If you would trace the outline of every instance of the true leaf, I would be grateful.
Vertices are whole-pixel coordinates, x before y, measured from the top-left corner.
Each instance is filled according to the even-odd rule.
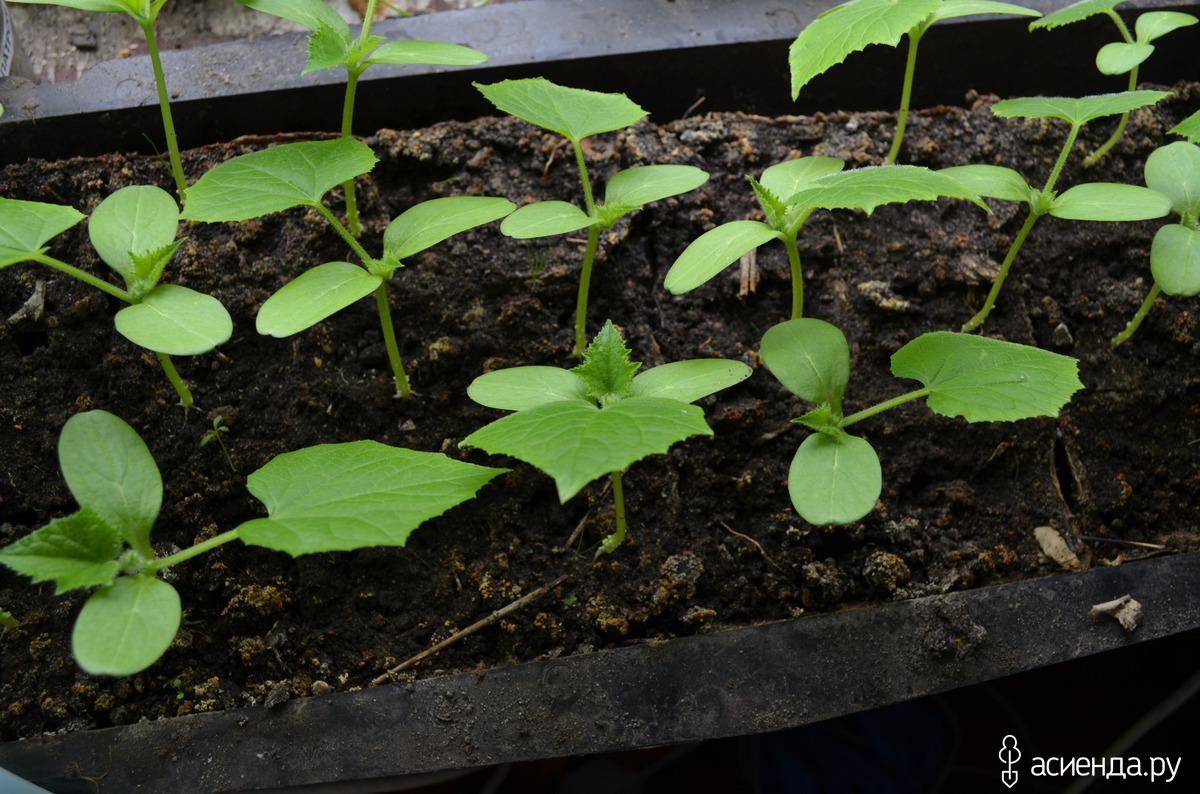
[[[504,235],[517,239],[531,239],[569,233],[593,225],[596,221],[581,209],[574,205],[563,201],[543,201],[519,207],[502,221],[500,229]]]
[[[92,213],[88,226],[88,233],[92,244],[103,261],[123,277],[127,285],[133,286],[141,274],[134,260],[135,256],[165,249],[175,242],[178,230],[179,208],[169,193],[155,186],[128,186],[118,190],[103,200]]]
[[[1145,165],[1145,182],[1148,187],[1168,197],[1173,211],[1180,216],[1200,217],[1200,147],[1187,142],[1177,141],[1160,147],[1150,154]]]
[[[169,284],[159,284],[138,302],[125,307],[116,314],[114,320],[117,331],[134,343],[153,351],[173,355],[198,355],[208,352],[227,341],[232,334],[232,319],[217,299],[182,286]]]
[[[1171,200],[1160,192],[1139,186],[1116,183],[1085,183],[1071,188],[1055,197],[1048,214],[1065,219],[1095,221],[1136,221],[1164,217],[1171,212]]]
[[[239,537],[247,543],[295,555],[378,546],[403,546],[414,529],[473,496],[485,483],[507,470],[483,467],[453,460],[443,455],[391,447],[370,440],[310,447],[280,455],[248,477],[247,487],[266,507],[270,517],[250,520],[238,528]]]
[[[803,519],[813,525],[849,524],[858,521],[873,509],[881,492],[882,480],[880,463],[874,449],[865,440],[846,434],[814,433],[805,439],[795,453],[789,470],[788,489],[794,507]]]
[[[111,581],[120,568],[116,559],[123,546],[120,532],[90,510],[84,509],[77,513],[54,520],[44,527],[0,550],[0,562],[16,572],[29,576],[34,583],[56,580],[56,596],[71,590],[106,584]]]
[[[785,200],[790,205],[807,208],[842,209],[859,209],[871,214],[879,205],[917,200],[934,200],[943,196],[968,200],[986,208],[976,193],[956,180],[921,166],[901,165],[886,165],[861,168],[828,175],[814,180],[806,187]]]
[[[237,0],[242,4],[250,8],[297,23],[311,31],[315,31],[322,26],[345,30],[346,41],[350,42],[351,34],[349,26],[336,11],[323,0]]]
[[[0,268],[25,261],[41,253],[52,238],[83,220],[87,216],[68,206],[11,199],[0,197]]]
[[[589,136],[625,128],[641,120],[648,114],[623,94],[598,92],[559,86],[541,77],[502,81],[491,85],[473,84],[498,109],[543,128],[561,134],[576,143]]]
[[[546,366],[522,366],[496,370],[477,377],[468,387],[468,396],[475,402],[487,407],[512,411],[521,411],[547,403],[568,400],[587,401],[587,386],[583,379],[569,370]]]
[[[605,205],[619,205],[636,208],[646,204],[693,190],[704,184],[710,178],[706,172],[693,166],[668,164],[636,167],[620,171],[611,178],[606,186]]]
[[[1125,0],[1082,0],[1059,10],[1031,23],[1030,29],[1044,28],[1051,29],[1086,19],[1090,17],[1113,9]]]
[[[1032,188],[1019,173],[1007,167],[981,164],[942,168],[937,172],[953,179],[982,196],[1003,200],[1021,202],[1029,202]]]
[[[344,24],[339,27],[322,25],[313,30],[309,37],[307,45],[307,59],[301,74],[305,75],[315,72],[342,66],[347,68],[351,58],[351,48],[354,43],[348,27]]]
[[[1016,99],[1002,100],[991,105],[993,114],[1003,118],[1019,117],[1024,118],[1050,117],[1081,125],[1091,120],[1110,115],[1118,115],[1159,101],[1170,96],[1170,92],[1139,90],[1074,98],[1058,97],[1031,97]]]
[[[1159,229],[1152,242],[1151,255],[1151,268],[1155,281],[1166,294],[1176,296],[1192,296],[1200,293],[1200,231],[1177,224],[1169,224]]]
[[[72,636],[72,651],[80,667],[91,675],[129,676],[142,671],[159,659],[171,644],[181,623],[182,613],[179,595],[171,585],[152,576],[121,576],[111,584],[96,591],[85,603],[76,621]]]
[[[945,0],[931,15],[930,24],[940,21],[968,16],[987,14],[1017,15],[1024,16],[1037,17],[1041,14],[1036,10],[1013,4],[986,0]]]
[[[985,337],[949,332],[931,332],[923,335],[905,345],[892,356],[892,371],[897,377],[912,378],[922,382],[929,391],[927,402],[930,409],[945,416],[963,416],[968,422],[1009,421],[1039,416],[1056,416],[1059,410],[1082,385],[1078,378],[1078,363],[1073,359],[1040,349]]]
[[[586,348],[582,363],[570,371],[581,379],[587,388],[587,398],[602,406],[611,399],[624,397],[631,394],[633,374],[641,367],[640,363],[630,361],[630,352],[620,334],[609,319]]]
[[[843,333],[830,323],[812,318],[801,318],[788,321],[774,326],[765,333],[760,346],[760,355],[770,371],[788,390],[803,400],[820,405],[827,404],[839,414],[850,371],[849,348]]]
[[[769,241],[780,237],[780,233],[765,223],[747,220],[730,222],[711,229],[690,243],[671,266],[664,280],[664,287],[673,294],[681,294],[696,288],[710,280],[748,252]]]
[[[1179,135],[1185,138],[1193,144],[1200,143],[1200,111],[1197,111],[1170,129],[1168,133]]]
[[[22,3],[56,5],[94,12],[123,13],[128,14],[138,19],[147,18],[150,10],[155,6],[161,6],[165,0],[157,0],[153,4],[147,0],[8,0],[15,4]]]
[[[283,338],[297,333],[310,327],[373,292],[384,279],[348,262],[330,262],[312,268],[286,284],[264,302],[256,317],[256,329],[260,334]]]
[[[741,362],[721,359],[696,359],[666,363],[642,372],[633,378],[631,392],[633,396],[657,397],[677,400],[681,402],[690,403],[740,382],[750,376],[752,369]]]
[[[467,66],[485,63],[489,59],[486,54],[472,48],[456,44],[442,42],[409,40],[389,42],[381,45],[371,53],[367,60],[372,64],[386,64],[399,65],[420,64],[454,66]]]
[[[420,203],[403,212],[388,225],[384,235],[385,254],[397,260],[405,259],[461,232],[499,219],[511,213],[516,206],[510,201],[499,197],[458,196],[431,199]]]
[[[844,160],[828,157],[812,156],[791,159],[771,166],[764,170],[759,181],[761,185],[782,199],[792,196],[805,187],[815,179],[842,171],[845,166]]]
[[[1113,75],[1126,74],[1149,58],[1153,54],[1154,46],[1149,44],[1139,43],[1114,42],[1105,45],[1096,53],[1096,67],[1102,74]]]

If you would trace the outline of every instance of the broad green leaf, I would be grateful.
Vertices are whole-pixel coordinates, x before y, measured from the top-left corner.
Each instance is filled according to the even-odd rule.
[[[1177,224],[1170,224],[1161,228],[1154,237],[1151,250],[1151,268],[1155,281],[1166,294],[1176,296],[1192,296],[1200,293],[1200,231]]]
[[[587,401],[587,387],[584,381],[570,370],[546,366],[522,366],[493,371],[477,377],[468,387],[467,393],[472,400],[486,407],[511,411],[521,411],[547,403],[568,400]]]
[[[650,397],[631,397],[610,403],[603,411],[587,401],[569,400],[545,404],[506,416],[476,431],[463,440],[460,445],[480,448],[492,454],[506,454],[535,466],[555,480],[560,501],[565,502],[591,481],[606,474],[624,471],[629,465],[649,455],[665,453],[674,443],[695,435],[713,435],[699,407],[674,400]]]
[[[789,61],[793,101],[797,98],[801,88],[813,78],[845,60],[851,53],[860,51],[872,44],[897,45],[902,37],[938,10],[942,0],[852,0],[826,12],[811,22],[789,47]]]
[[[1096,53],[1096,68],[1102,73],[1108,75],[1115,75],[1126,74],[1149,58],[1154,50],[1153,45],[1142,43],[1113,42],[1105,45]]]
[[[763,337],[760,347],[760,355],[771,373],[790,391],[801,399],[819,405],[826,404],[840,414],[842,400],[850,375],[849,348],[843,333],[830,323],[812,318],[801,318],[787,321],[770,328]]]
[[[797,450],[789,469],[788,490],[794,507],[804,520],[813,525],[849,524],[858,521],[873,509],[881,492],[882,483],[881,468],[875,451],[865,440],[846,434],[814,433],[805,439]]]
[[[165,248],[175,241],[178,229],[179,208],[169,193],[155,186],[128,186],[118,190],[103,200],[93,212],[88,225],[88,233],[92,244],[102,260],[111,268],[122,276],[127,285],[133,286],[139,275],[133,256],[142,255]]]
[[[1190,14],[1176,12],[1150,11],[1140,15],[1135,24],[1136,40],[1141,43],[1149,43],[1177,29],[1194,25],[1199,21],[1196,17]]]
[[[76,621],[72,637],[72,649],[79,666],[90,675],[128,676],[143,671],[160,658],[174,639],[182,619],[181,603],[177,591],[166,582],[148,575],[119,577],[112,584],[98,590],[87,600]]]
[[[814,180],[805,188],[786,199],[787,204],[802,208],[847,209],[860,209],[870,215],[878,205],[919,200],[935,200],[941,197],[966,199],[986,209],[978,195],[963,184],[949,177],[921,166],[903,165],[886,165],[867,167],[833,174]]]
[[[1183,217],[1200,218],[1200,147],[1187,142],[1177,141],[1158,148],[1148,156],[1145,166],[1145,182],[1148,187],[1164,195],[1170,200],[1172,211]]]
[[[605,205],[619,205],[637,208],[649,203],[688,192],[702,186],[709,178],[708,173],[696,167],[684,165],[649,165],[622,170],[613,176],[606,186]]]
[[[690,244],[671,266],[664,280],[664,287],[673,294],[682,294],[701,286],[750,251],[771,240],[780,238],[781,234],[767,224],[757,221],[733,221],[707,231]]]
[[[299,205],[316,205],[324,194],[335,186],[371,170],[378,161],[369,146],[353,138],[338,138],[330,140],[288,143],[233,158],[212,168],[187,190],[182,219],[207,222],[238,221],[278,212]]]
[[[511,213],[516,207],[510,200],[498,197],[458,196],[431,199],[413,206],[391,221],[384,233],[384,254],[397,260],[403,260],[459,233],[499,219]]]
[[[140,19],[148,18],[154,4],[161,6],[163,0],[152,3],[148,0],[7,0],[13,4],[38,4],[63,6],[91,12],[124,13]]]
[[[1039,28],[1050,29],[1077,22],[1113,9],[1125,0],[1082,0],[1032,22],[1029,26],[1031,30]]]
[[[892,356],[892,373],[898,377],[917,379],[928,389],[927,404],[932,411],[949,417],[962,416],[969,422],[1018,420],[1038,416],[1056,416],[1061,408],[1082,385],[1078,378],[1078,364],[1074,359],[1029,346],[974,335],[946,332],[927,333],[908,343]]]
[[[1003,118],[1034,118],[1051,117],[1080,125],[1097,118],[1125,113],[1144,106],[1153,104],[1169,96],[1170,92],[1139,90],[1074,98],[1056,97],[1031,97],[998,101],[992,105],[992,113]]]
[[[261,334],[282,338],[303,331],[371,293],[382,283],[383,279],[366,271],[362,267],[346,262],[330,262],[312,268],[286,284],[264,302],[256,317],[256,330]]]
[[[434,41],[420,41],[410,40],[390,42],[383,44],[373,51],[366,61],[372,64],[386,64],[399,65],[420,64],[454,66],[468,66],[486,63],[489,57],[481,51],[461,45]]]
[[[232,333],[232,319],[217,299],[182,286],[161,283],[139,301],[120,310],[114,318],[116,330],[136,345],[168,355],[198,355],[208,352],[227,341]]]
[[[543,201],[519,207],[504,219],[500,228],[504,235],[517,239],[530,239],[565,234],[585,228],[596,222],[581,209],[570,203],[561,201]]]
[[[1016,15],[1036,17],[1042,15],[1038,11],[1018,5],[988,0],[945,0],[933,14],[931,22],[936,22],[956,18],[985,14],[1008,15]]]
[[[242,4],[252,9],[291,21],[315,32],[322,26],[338,29],[344,29],[345,38],[348,44],[352,35],[349,26],[336,11],[331,8],[325,0],[237,0]]]
[[[295,556],[318,552],[346,550],[375,546],[403,546],[411,533],[424,522],[473,497],[482,486],[507,469],[490,468],[453,460],[441,454],[395,448],[369,440],[321,445],[281,454],[248,477],[247,488],[266,505],[269,517],[244,522],[238,529],[239,538],[249,544],[274,549]]]
[[[1055,197],[1048,214],[1065,219],[1095,221],[1136,221],[1164,217],[1171,212],[1171,200],[1159,192],[1140,186],[1116,183],[1085,183],[1071,188]]]
[[[981,164],[943,168],[936,172],[953,179],[982,196],[1008,201],[1029,202],[1033,190],[1019,173],[1007,167]]]
[[[636,396],[665,398],[690,403],[743,381],[751,375],[752,369],[741,362],[722,359],[696,359],[667,363],[647,370],[635,376],[632,385],[632,394]]]
[[[77,513],[53,520],[46,526],[0,550],[0,562],[16,572],[29,576],[34,583],[56,580],[56,596],[71,590],[106,584],[111,581],[120,569],[116,559],[123,546],[120,532],[102,520],[92,511],[84,509]]]
[[[498,109],[543,128],[561,134],[576,143],[588,136],[618,130],[632,125],[646,117],[647,112],[627,98],[624,94],[599,92],[559,86],[541,77],[502,81],[491,85],[473,84]]]
[[[777,197],[784,199],[795,194],[818,178],[840,172],[845,168],[845,161],[836,158],[814,156],[797,158],[772,165],[763,171],[759,183]]]
[[[304,75],[341,66],[349,69],[352,56],[351,51],[355,43],[347,27],[333,27],[326,25],[320,25],[310,34],[307,44],[307,59],[301,73]]]
[[[570,371],[584,382],[588,399],[602,406],[614,400],[630,396],[632,392],[632,378],[642,364],[630,361],[630,351],[621,335],[610,320],[606,320],[602,328],[587,346],[581,363]]]
[[[62,428],[58,445],[60,466],[69,489],[81,507],[92,511],[105,523],[117,529],[128,544],[142,551],[149,547],[149,534],[161,507],[163,489],[160,473],[146,445],[134,429],[113,414],[99,409],[73,415]]]
[[[1197,111],[1170,129],[1168,133],[1179,135],[1185,138],[1193,144],[1200,143],[1200,111]]]
[[[0,197],[0,268],[25,261],[41,253],[51,239],[80,222],[87,216],[68,206],[11,199]]]

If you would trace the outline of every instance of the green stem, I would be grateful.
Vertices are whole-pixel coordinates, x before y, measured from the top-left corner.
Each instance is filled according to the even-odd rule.
[[[585,209],[590,218],[595,216],[595,206],[591,187],[581,146],[579,142],[572,141],[575,156],[581,179],[585,201]]]
[[[179,375],[168,354],[154,351],[166,375],[179,396],[181,405],[186,413],[194,406],[193,397],[190,391]]]
[[[622,484],[622,472],[613,472],[611,476],[616,527],[613,533],[605,537],[597,551],[596,556],[612,553],[625,540],[626,530],[626,520]]]
[[[1083,164],[1086,168],[1090,168],[1106,155],[1120,140],[1123,135],[1131,112],[1127,111],[1121,115],[1117,127],[1107,140],[1084,160]],[[1138,72],[1139,67],[1135,66],[1130,72],[1130,78],[1127,90],[1132,91],[1136,89]]]
[[[964,333],[969,333],[981,326],[992,310],[1009,270],[1025,240],[1036,222],[1042,216],[1031,209],[1030,213],[1009,250],[1001,266],[997,276],[982,307],[960,330]]]
[[[900,152],[909,114],[912,87],[915,71],[915,66],[919,42],[924,31],[924,27],[920,25],[907,33],[909,42],[901,100],[893,142],[885,160],[886,164],[894,164]]]
[[[377,261],[368,254],[358,241],[320,201],[311,205],[320,212],[360,259],[366,268],[371,272],[371,265]]]
[[[129,293],[102,280],[76,267],[44,254],[37,254],[29,258],[35,261],[63,272],[127,303],[133,303],[133,298]]]
[[[349,138],[353,136],[352,125],[353,109],[358,79],[365,67],[361,68],[348,68],[348,76],[343,109],[341,133],[341,138]],[[342,184],[345,200],[346,216],[350,234],[355,238],[362,236],[362,229],[357,207],[355,180],[353,176]]]
[[[410,384],[404,371],[403,363],[399,353],[386,290],[387,281],[383,280],[375,290],[377,306],[390,365],[392,369],[397,388],[397,397],[408,400],[411,396]]]
[[[187,185],[183,170],[176,131],[174,126],[165,79],[165,75],[162,67],[154,31],[155,14],[151,19],[138,21],[145,36],[154,74],[162,119],[168,148],[172,172],[175,180],[180,201],[184,201]]]
[[[1161,292],[1161,288],[1157,282],[1153,285],[1146,298],[1124,330],[1114,337],[1110,343],[1110,349],[1114,350],[1122,344],[1129,340],[1138,329]]]
[[[804,293],[803,278],[796,237],[792,236],[784,236],[783,240],[788,255],[793,286],[793,294],[791,319],[800,319],[803,315],[803,307]]]
[[[196,544],[189,548],[163,558],[154,559],[144,570],[148,572],[156,572],[173,566],[195,557],[233,540],[238,539],[239,535],[238,529],[234,529],[223,533],[214,537]]]
[[[843,428],[908,402],[927,396],[931,390],[926,387],[885,401],[844,418],[838,425]]]
[[[578,358],[582,357],[586,348],[586,319],[589,291],[595,253],[598,245],[599,229],[595,224],[588,228],[588,235],[578,293],[575,326],[575,344],[571,355]]]
[[[1050,196],[1054,186],[1062,171],[1073,147],[1082,125],[1083,124],[1077,123],[1072,125],[1061,151],[1042,191],[1043,196]]]

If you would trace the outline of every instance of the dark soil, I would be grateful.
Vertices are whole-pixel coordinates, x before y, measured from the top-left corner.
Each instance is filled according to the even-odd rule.
[[[1114,564],[1147,551],[1107,540],[1159,543],[1174,551],[1199,548],[1190,518],[1200,505],[1197,453],[1197,313],[1188,299],[1161,299],[1131,343],[1113,354],[1107,346],[1147,293],[1149,240],[1161,222],[1104,225],[1044,219],[1025,246],[985,333],[1075,356],[1086,387],[1057,419],[968,426],[913,403],[859,425],[883,461],[884,491],[878,508],[858,525],[825,528],[806,525],[792,510],[785,483],[791,457],[806,431],[788,421],[806,411],[759,364],[755,351],[764,332],[789,312],[791,287],[782,245],[760,250],[758,291],[740,297],[737,267],[695,292],[674,298],[660,284],[674,258],[704,229],[757,212],[745,176],[796,155],[833,155],[857,165],[879,164],[891,138],[893,114],[834,114],[777,119],[715,114],[598,137],[586,148],[594,184],[631,164],[695,164],[713,175],[703,188],[636,214],[606,236],[592,289],[589,329],[612,317],[645,367],[695,357],[736,357],[759,370],[745,383],[702,401],[716,438],[691,440],[632,466],[624,479],[631,535],[617,553],[596,562],[591,551],[612,526],[611,496],[601,480],[560,506],[551,479],[529,466],[457,448],[461,438],[500,415],[466,398],[469,381],[488,369],[529,364],[568,365],[581,239],[526,243],[505,239],[495,225],[457,237],[408,263],[390,285],[396,324],[417,399],[396,401],[374,307],[368,298],[307,332],[282,341],[255,334],[252,317],[265,298],[304,269],[348,254],[317,213],[294,211],[245,223],[191,226],[168,279],[217,296],[235,318],[234,338],[213,354],[176,361],[200,407],[185,418],[154,357],[121,338],[112,327],[116,301],[59,273],[27,264],[0,272],[0,319],[15,314],[45,281],[44,306],[0,325],[0,543],[8,543],[75,509],[55,460],[58,430],[77,411],[103,407],[131,423],[147,442],[164,475],[166,497],[154,538],[164,554],[264,513],[245,488],[245,476],[282,452],[320,443],[368,439],[513,468],[470,501],[416,531],[406,547],[302,557],[232,544],[167,572],[184,599],[185,623],[174,646],[146,673],[124,680],[86,677],[70,657],[70,629],[85,594],[54,597],[52,588],[0,570],[0,603],[22,623],[0,639],[0,739],[262,703],[273,690],[298,696],[361,687],[388,668],[560,575],[567,581],[525,609],[413,668],[416,677],[517,662],[1055,573],[1032,533],[1045,524],[1065,532],[1086,565]],[[889,355],[924,331],[957,329],[976,309],[1024,214],[1024,207],[996,202],[992,217],[962,201],[815,214],[802,235],[808,315],[836,323],[850,339],[854,369],[845,407],[851,412],[914,387],[889,375]],[[381,133],[370,140],[382,161],[360,187],[368,250],[378,251],[385,222],[415,202],[443,194],[503,195],[517,201],[578,196],[573,158],[563,139],[507,118]],[[968,108],[938,107],[918,113],[910,125],[905,160],[936,168],[978,161],[1010,165],[1041,184],[1067,131],[1065,123],[994,120],[984,97]],[[163,162],[147,156],[10,165],[0,173],[0,195],[91,208],[125,184],[172,185]],[[1156,109],[1135,113],[1117,153],[1086,173],[1074,156],[1059,185],[1099,180],[1142,183],[1142,164],[1168,128],[1200,105],[1200,87],[1188,84]],[[185,153],[193,179],[217,161],[274,143],[257,138]],[[58,238],[52,254],[102,273],[81,225]],[[220,414],[236,474],[216,447],[199,442]],[[1091,151],[1113,127],[1099,121],[1081,135],[1079,151]]]

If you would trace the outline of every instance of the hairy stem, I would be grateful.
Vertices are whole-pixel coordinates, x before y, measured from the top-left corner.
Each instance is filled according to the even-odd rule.
[[[196,544],[189,548],[163,558],[155,559],[145,570],[149,572],[154,572],[171,567],[233,540],[238,539],[239,535],[238,530],[234,529],[221,534]]]
[[[369,271],[371,264],[377,261],[370,256],[358,241],[320,201],[310,205],[318,210],[334,228],[360,259],[363,264]]]
[[[587,171],[584,157],[580,143],[572,141],[575,156],[580,175],[585,201],[585,210],[589,216],[594,216],[595,212],[595,208],[593,195]]]
[[[972,332],[982,325],[992,310],[1012,264],[1024,242],[1034,225],[1041,215],[1031,209],[1030,213],[1009,250],[1000,268],[996,278],[982,307],[960,330],[964,333]]]
[[[129,293],[76,267],[44,254],[37,254],[30,259],[65,273],[79,280],[127,303],[133,303],[133,298]]]
[[[352,126],[353,109],[358,79],[363,70],[348,67],[348,75],[342,116],[341,137],[350,139],[353,135]],[[349,233],[355,238],[362,236],[362,229],[357,207],[355,180],[353,177],[342,183],[345,200],[345,208]]]
[[[793,288],[791,319],[800,319],[803,315],[804,288],[802,271],[797,242],[795,236],[784,236],[783,240],[788,255],[791,273]]]
[[[386,290],[387,281],[383,280],[375,290],[375,294],[385,345],[397,388],[397,397],[408,400],[411,396],[410,385],[404,370],[403,363],[399,353]]]
[[[184,201],[187,185],[183,170],[176,131],[174,125],[165,79],[154,31],[155,14],[151,19],[138,21],[146,40],[154,74],[160,108],[168,149],[172,172],[175,180],[180,201]]]
[[[1131,112],[1127,111],[1121,115],[1116,129],[1104,143],[1083,160],[1083,165],[1087,168],[1092,167],[1108,153],[1120,140],[1123,135]],[[1130,72],[1130,77],[1127,90],[1132,91],[1136,89],[1139,66],[1135,66]]]
[[[912,86],[915,73],[915,66],[919,42],[924,31],[924,27],[920,25],[907,33],[909,42],[901,100],[897,118],[897,123],[893,141],[885,160],[886,164],[894,164],[897,158],[901,148],[909,114]]]
[[[929,394],[929,389],[925,387],[890,399],[846,417],[838,425],[843,428],[908,402],[924,397]]]
[[[596,556],[612,553],[625,540],[626,530],[625,506],[624,504],[621,472],[613,472],[611,476],[616,527],[613,533],[605,537],[597,551]]]
[[[178,373],[169,355],[161,352],[155,351],[156,356],[166,375],[180,398],[180,403],[186,414],[194,405],[192,394]]]
[[[582,358],[586,348],[586,317],[591,276],[595,254],[598,245],[599,229],[596,225],[591,225],[588,230],[588,235],[578,293],[575,326],[575,343],[571,354],[577,358]]]
[[[1138,329],[1161,292],[1161,287],[1155,282],[1144,301],[1123,331],[1112,338],[1109,348],[1114,350],[1122,344],[1129,340]]]

